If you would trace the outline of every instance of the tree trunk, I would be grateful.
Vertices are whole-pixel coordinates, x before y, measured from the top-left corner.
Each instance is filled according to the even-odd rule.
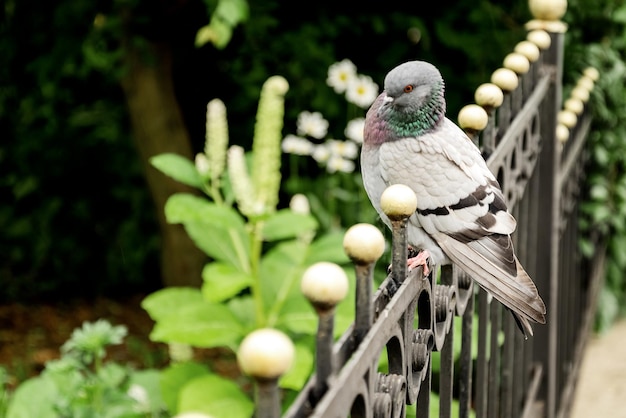
[[[161,235],[161,262],[162,278],[164,286],[198,286],[201,282],[201,270],[208,257],[195,246],[181,225],[174,225],[167,223],[164,213],[164,206],[169,196],[178,192],[195,192],[194,190],[166,176],[149,164],[149,157],[169,151],[192,159],[192,150],[189,136],[175,95],[171,71],[171,52],[168,44],[143,44],[140,50],[132,46],[132,41],[128,40],[125,44],[125,73],[121,81],[126,98],[134,137],[145,175],[157,212]]]

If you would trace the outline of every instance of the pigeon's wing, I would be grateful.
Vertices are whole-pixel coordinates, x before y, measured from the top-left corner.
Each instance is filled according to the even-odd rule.
[[[415,218],[419,224],[452,261],[473,277],[475,281],[502,303],[521,316],[541,323],[545,322],[545,308],[532,281],[521,267],[515,256],[510,235],[515,230],[516,222],[507,209],[499,184],[488,168],[478,149],[459,127],[446,119],[444,124],[434,131],[416,138],[408,138],[382,144],[380,151],[380,173],[387,184],[403,183],[411,187],[417,195],[418,204]]]

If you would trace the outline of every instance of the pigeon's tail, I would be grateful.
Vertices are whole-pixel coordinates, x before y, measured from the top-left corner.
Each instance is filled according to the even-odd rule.
[[[512,309],[507,308],[511,313],[518,327],[523,334],[525,339],[528,339],[528,335],[533,336],[533,330],[529,320],[523,316],[520,315],[511,310]]]
[[[474,246],[463,244],[456,240],[448,239],[439,239],[438,242],[449,258],[467,273],[484,289],[511,311],[519,327],[526,337],[533,334],[531,322],[545,324],[546,307],[538,292],[534,283],[515,256],[513,265],[506,265],[495,260],[490,253],[482,251],[485,247],[478,243]]]
[[[533,331],[529,320],[531,320],[538,323],[545,324],[546,307],[538,292],[534,283],[522,266],[520,262],[515,258],[517,270],[517,278],[518,282],[531,291],[534,296],[527,305],[531,309],[527,309],[523,312],[518,313],[509,308],[514,318],[517,325],[527,339],[529,335],[533,337]]]

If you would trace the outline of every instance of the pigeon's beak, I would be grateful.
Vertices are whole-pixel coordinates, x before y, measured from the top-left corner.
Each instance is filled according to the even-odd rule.
[[[392,105],[394,101],[393,97],[386,94],[383,98],[382,103],[378,111],[378,113],[379,117],[382,113],[386,113],[387,111]]]
[[[383,98],[383,105],[387,105],[387,106],[391,104],[394,100],[395,99],[391,96],[387,95]]]

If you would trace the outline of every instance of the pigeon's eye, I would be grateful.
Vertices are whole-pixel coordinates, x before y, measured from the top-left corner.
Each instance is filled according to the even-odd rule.
[[[403,90],[405,93],[409,93],[412,92],[414,87],[411,85],[406,85]]]

